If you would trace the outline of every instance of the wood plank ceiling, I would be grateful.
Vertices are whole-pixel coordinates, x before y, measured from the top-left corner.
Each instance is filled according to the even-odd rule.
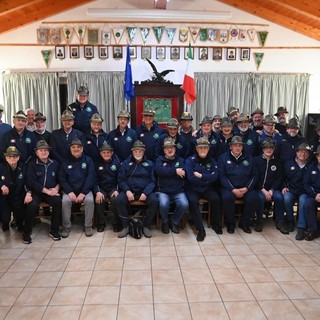
[[[307,36],[320,41],[320,1],[308,0],[217,0],[220,2],[260,17]],[[0,34],[23,26],[36,21],[40,21],[51,16],[58,14],[76,7],[82,5],[92,2],[92,0],[4,0],[0,2]]]

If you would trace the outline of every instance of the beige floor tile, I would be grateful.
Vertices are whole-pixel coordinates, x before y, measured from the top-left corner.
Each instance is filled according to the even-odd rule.
[[[101,247],[124,247],[126,244],[126,238],[122,238],[120,239],[116,236],[117,237],[107,238],[103,238],[101,245]]]
[[[174,234],[173,237],[175,246],[184,246],[197,245],[198,243],[194,235],[184,234],[179,233],[181,234]]]
[[[215,268],[236,268],[236,266],[230,256],[209,256],[205,257],[207,263],[210,269]]]
[[[277,283],[273,282],[271,283],[248,283],[249,288],[250,288],[257,300],[284,300],[288,299],[288,298],[281,288]]]
[[[155,285],[153,286],[154,298],[154,303],[166,303],[174,303],[172,304],[179,303],[186,303],[187,299],[185,289],[183,285]]]
[[[117,318],[117,312],[118,306],[116,305],[84,305],[82,309],[80,317],[75,318],[75,320],[96,320],[105,319],[106,315],[107,315],[108,320],[116,320]],[[54,320],[56,319],[51,319]]]
[[[211,273],[216,284],[217,283],[242,283],[245,281],[244,280],[240,273],[238,269],[234,268],[213,268],[215,269],[211,269]]]
[[[17,259],[10,267],[8,270],[10,272],[15,272],[34,271],[37,269],[41,262],[41,259]]]
[[[102,242],[102,237],[99,237],[94,234],[94,236],[90,237],[86,237],[83,232],[83,234],[80,239],[78,245],[78,247],[100,247]]]
[[[308,281],[316,280],[320,280],[320,267],[296,267],[295,270],[298,271],[303,278]],[[1,279],[0,282],[1,284]]]
[[[47,259],[56,258],[71,258],[72,255],[74,251],[74,248],[70,247],[60,248],[62,247],[55,248],[57,247],[53,247],[52,249],[51,247],[46,256]]]
[[[318,293],[313,289],[311,285],[306,282],[297,282],[291,281],[293,282],[280,282],[279,284],[280,286],[286,294],[291,300],[296,299],[312,299],[317,298],[315,299],[320,299],[320,297]]]
[[[318,243],[314,241],[303,241],[299,242],[295,242],[296,246],[298,247],[307,254],[318,254],[319,252],[319,243]]]
[[[69,238],[68,239],[60,241],[55,241],[52,246],[54,248],[62,248],[71,247],[75,248],[77,246],[78,242],[78,240],[73,240]]]
[[[13,272],[7,272],[1,277],[0,282],[0,288],[5,288],[3,287],[10,288],[17,288],[26,286],[27,283],[33,274],[32,272],[17,272],[11,273]]]
[[[177,258],[176,256],[172,257],[153,257],[153,256],[151,257],[152,263],[152,270],[162,269],[160,270],[166,269],[170,270],[175,269],[180,269],[179,263]]]
[[[46,306],[49,302],[55,290],[55,287],[50,287],[46,288],[25,288],[15,303],[15,306],[19,307],[26,306],[40,306],[44,305]]]
[[[248,314],[250,318],[250,319],[259,320],[265,320],[267,319],[264,314],[258,303],[255,301],[243,301],[237,302],[239,301],[235,302],[226,302],[224,303],[228,313],[231,320],[248,320]]]
[[[187,284],[185,285],[187,294],[187,298],[189,303],[193,303],[198,302],[198,303],[213,302],[221,301],[221,298],[216,286],[214,283],[210,283],[212,284]]]
[[[316,290],[319,295],[320,295],[320,281],[309,281],[309,284]]]
[[[9,259],[3,260],[5,259],[0,259],[0,272],[6,272],[15,261],[14,259]]]
[[[151,261],[149,257],[142,257],[132,258],[130,257],[126,258],[125,256],[124,260],[124,264],[123,269],[126,270],[151,270]]]
[[[69,259],[65,258],[54,258],[52,259],[44,259],[40,264],[37,270],[38,271],[46,271],[57,272],[61,271],[62,272],[65,270],[68,263]]]
[[[0,252],[0,259],[6,260],[11,259],[17,259],[20,255],[25,249],[26,248],[22,248],[6,249],[2,249],[1,247]]]
[[[121,286],[119,303],[122,304],[146,304],[153,303],[152,294],[152,286],[147,285],[143,286],[137,285],[139,286]]]
[[[144,305],[138,304],[129,304],[131,305],[125,304],[120,304],[119,307],[118,315],[117,320],[128,320],[126,319],[135,320],[153,320],[154,318],[154,314],[153,305],[151,304],[142,304]]]
[[[230,255],[223,244],[217,244],[215,245],[201,245],[201,249],[204,256],[208,256],[225,255]]]
[[[296,246],[297,245],[289,244],[274,244],[274,247],[280,252],[278,253],[285,254],[303,254],[303,251]]]
[[[100,247],[76,247],[72,255],[72,258],[96,258],[98,253],[99,253]]]
[[[167,235],[160,233],[158,234],[153,234],[153,236],[151,239],[151,246],[174,246],[174,243],[173,238],[171,234]]]
[[[246,243],[242,236],[238,233],[237,232],[233,234],[228,234],[225,228],[225,231],[222,236],[221,234],[219,237],[221,241],[224,245],[230,244],[230,245],[234,244],[235,245],[245,245]]]
[[[181,272],[182,272],[183,282],[186,284],[204,284],[213,283],[213,279],[209,269],[182,269]]]
[[[302,281],[304,280],[298,272],[292,267],[269,267],[267,269],[277,282],[278,281]]]
[[[213,319],[228,320],[229,318],[226,311],[223,303],[221,302],[212,302],[210,303],[190,303],[190,306],[193,320],[211,320]]]
[[[259,267],[263,267],[263,265],[256,255],[236,255],[238,256],[232,255],[232,258],[235,264],[238,268],[250,268],[255,267],[255,268]]]
[[[1,307],[0,305],[0,318],[1,320],[4,319],[5,319],[5,318],[8,313],[10,309],[10,307]]]
[[[208,265],[204,257],[200,256],[190,257],[186,257],[180,256],[179,259],[180,268],[183,270],[184,269],[208,269]]]
[[[251,228],[253,232],[251,233],[253,234],[245,234],[241,231],[246,244],[251,245],[265,245],[269,244],[269,241],[265,238],[264,233],[257,233],[253,231],[253,228]]]
[[[123,268],[124,258],[98,258],[96,262],[95,269],[96,270],[122,270]]]
[[[143,237],[140,239],[136,239],[130,236],[128,236],[127,239],[126,246],[132,246],[137,247],[137,243],[140,246],[149,246],[150,244],[150,238],[147,238]]]
[[[241,273],[246,282],[248,283],[255,282],[253,283],[266,282],[273,282],[275,281],[266,268],[239,268],[239,270]]]
[[[90,283],[90,286],[99,286],[116,285],[120,285],[122,271],[104,271],[94,270],[92,276]]]
[[[50,305],[62,306],[69,305],[74,306],[78,305],[82,305],[84,302],[85,296],[88,288],[86,287],[58,287],[55,291],[53,296],[50,302]]]
[[[293,267],[308,266],[317,266],[317,263],[311,259],[308,255],[304,254],[298,254],[300,255],[292,254],[283,254],[283,256]]]
[[[250,290],[247,284],[243,283],[244,284],[240,283],[227,284],[223,283],[225,284],[217,284],[217,286],[223,301],[242,301],[255,300],[255,299]]]
[[[111,305],[120,303],[119,302],[119,296],[120,286],[90,286],[88,289],[84,303],[86,305],[96,305],[111,304]]]
[[[121,284],[126,286],[131,285],[151,285],[152,283],[151,271],[141,270],[123,270],[122,275]]]
[[[180,304],[174,303],[170,304],[170,303],[167,304],[163,303],[165,304],[155,304],[154,307],[155,316],[155,320],[172,320],[174,317],[174,320],[192,320],[188,304],[184,303],[178,303]]]
[[[168,284],[166,285],[173,284],[181,284],[183,283],[181,271],[179,270],[155,270],[152,274],[153,284],[156,285],[161,285]]]
[[[248,245],[244,244],[236,245],[238,244],[227,244],[225,245],[226,249],[230,255],[252,255],[253,253],[253,252]]]
[[[92,271],[71,271],[69,272],[64,272],[64,273],[61,278],[58,285],[60,287],[74,287],[72,286],[79,287],[87,287],[89,284],[92,275]]]
[[[304,300],[294,300],[293,302],[296,307],[303,315],[304,319],[309,320],[317,320],[319,319],[320,311],[320,299],[306,299]]]
[[[41,320],[46,308],[45,306],[33,306],[29,307],[13,307],[9,312],[5,319],[8,320],[27,319],[37,320]]]
[[[176,256],[176,250],[175,246],[172,245],[168,246],[164,246],[158,245],[156,246],[151,246],[151,256],[154,257],[169,257]]]
[[[23,289],[24,288],[1,288],[0,293],[0,306],[3,307],[11,307],[15,302],[19,296]]]
[[[280,231],[275,232],[270,234],[264,234],[265,238],[272,244],[279,244],[283,245],[286,244],[291,245],[292,243],[292,241],[287,237],[280,233]]]
[[[125,247],[126,246],[114,247],[103,247],[103,245],[100,249],[98,256],[98,257],[102,258],[103,257],[124,257]]]
[[[272,246],[274,245],[268,244],[250,244],[249,246],[253,252],[257,255],[270,254],[278,254],[278,251]]]
[[[267,319],[271,319],[292,320],[302,320],[303,318],[296,308],[290,300],[282,300],[278,301],[259,301],[259,303],[261,307],[267,318]]]
[[[81,306],[48,306],[48,307],[45,312],[43,317],[42,320],[50,320],[63,319],[74,320],[78,320],[80,315],[81,310]]]
[[[74,258],[70,259],[66,268],[66,271],[88,271],[93,270],[96,262],[96,258]]]
[[[20,259],[43,259],[46,255],[49,249],[50,248],[28,248],[17,258]]]
[[[222,243],[222,242],[218,235],[216,234],[212,231],[208,231],[208,228],[207,230],[207,234],[205,239],[204,242],[200,242],[197,244],[201,246],[204,245],[221,245]]]
[[[318,254],[311,254],[309,255],[311,259],[313,259],[320,267],[320,253]]]
[[[150,247],[146,247],[140,246],[136,247],[132,246],[127,246],[125,250],[125,255],[126,259],[128,257],[134,258],[143,257],[150,257],[151,253],[150,252]]]
[[[27,287],[56,287],[58,284],[61,278],[63,273],[61,272],[44,272],[36,271],[32,276],[30,280],[27,285]]]
[[[267,255],[257,255],[257,256],[261,262],[262,262],[265,267],[289,267],[290,265],[287,260],[284,259],[282,255],[278,254],[274,255],[265,254]]]
[[[177,254],[177,255],[182,257],[185,256],[191,257],[192,256],[202,256],[202,253],[200,248],[198,245],[194,246],[190,246],[192,245],[188,246],[176,246]]]

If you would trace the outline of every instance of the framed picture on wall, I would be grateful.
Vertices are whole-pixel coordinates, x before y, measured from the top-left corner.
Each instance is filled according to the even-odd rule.
[[[207,60],[208,58],[208,48],[206,47],[200,47],[199,50],[199,60]]]
[[[94,56],[94,47],[92,46],[84,46],[84,57],[87,59],[92,59]]]
[[[240,59],[243,61],[249,61],[250,59],[250,49],[248,48],[242,48],[241,51],[240,55]]]
[[[142,46],[141,49],[141,59],[146,59],[144,58],[151,59],[151,47],[149,46]]]
[[[56,46],[55,49],[55,58],[58,59],[65,59],[65,47],[63,46]]]
[[[170,59],[173,60],[179,60],[180,58],[180,48],[178,47],[171,47],[170,50]]]
[[[136,59],[137,57],[137,47],[133,46],[132,45],[129,49],[130,55],[130,59]]]
[[[107,59],[108,57],[108,47],[106,46],[99,46],[98,49],[98,54],[100,59]]]
[[[70,48],[70,58],[71,58],[75,59],[80,57],[79,48],[79,46],[72,46],[68,47]]]
[[[188,59],[188,57],[189,47],[185,47],[187,48],[184,48],[184,59]],[[191,51],[192,55],[192,59],[194,59],[194,49],[192,46]]]
[[[222,48],[220,47],[216,48],[213,48],[213,60],[218,60],[216,61],[222,60]]]
[[[123,57],[122,47],[120,46],[114,46],[113,49],[113,58],[116,59],[122,59]]]
[[[236,60],[236,48],[227,48],[227,52],[226,59],[229,60]]]
[[[160,60],[164,60],[166,58],[166,54],[165,47],[161,46],[162,47],[156,47],[156,59]]]

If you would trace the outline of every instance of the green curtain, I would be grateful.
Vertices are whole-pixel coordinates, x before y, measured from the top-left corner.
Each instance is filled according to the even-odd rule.
[[[68,101],[69,104],[76,100],[77,88],[81,85],[87,86],[89,90],[89,101],[97,106],[99,112],[104,120],[103,129],[108,132],[114,129],[117,125],[117,115],[121,109],[127,109],[124,100],[124,72],[69,72],[67,75]]]
[[[13,115],[19,110],[24,110],[31,108],[38,112],[43,113],[47,118],[47,130],[50,131],[60,126],[60,110],[59,87],[59,78],[57,73],[12,73],[3,75],[3,89],[4,103],[7,121],[11,124]]]

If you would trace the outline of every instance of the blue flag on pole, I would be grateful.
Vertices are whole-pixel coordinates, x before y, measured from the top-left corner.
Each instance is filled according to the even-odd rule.
[[[132,80],[132,71],[131,67],[130,50],[129,43],[127,46],[127,53],[126,62],[125,75],[124,92],[125,98],[128,102],[129,101],[134,97],[134,88]]]

